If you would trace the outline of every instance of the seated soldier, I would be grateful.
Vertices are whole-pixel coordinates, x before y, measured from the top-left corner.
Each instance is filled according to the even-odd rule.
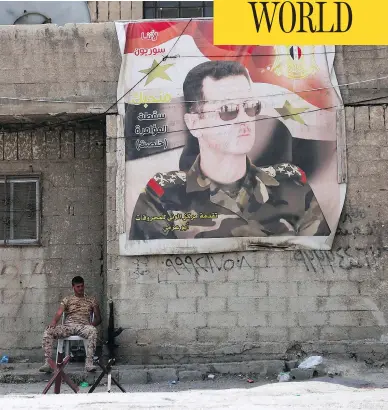
[[[85,370],[89,372],[93,372],[97,370],[93,363],[93,356],[95,351],[97,338],[97,332],[96,328],[101,322],[101,316],[99,306],[97,300],[93,297],[87,296],[84,292],[84,278],[77,276],[72,279],[72,286],[74,291],[74,295],[66,297],[62,300],[60,306],[53,319],[44,332],[43,341],[43,346],[45,357],[45,361],[44,365],[40,367],[39,371],[48,373],[52,370],[47,360],[52,357],[52,350],[53,340],[64,338],[75,335],[87,339]],[[65,321],[63,325],[57,325],[57,323],[65,311]],[[92,314],[94,314],[94,320],[90,322]]]

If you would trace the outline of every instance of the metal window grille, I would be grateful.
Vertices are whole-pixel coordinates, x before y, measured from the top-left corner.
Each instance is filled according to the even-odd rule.
[[[38,244],[40,237],[40,177],[31,175],[0,175],[0,245],[19,245]]]
[[[145,19],[164,19],[183,18],[206,17],[213,17],[213,1],[145,1],[143,4],[143,15]]]

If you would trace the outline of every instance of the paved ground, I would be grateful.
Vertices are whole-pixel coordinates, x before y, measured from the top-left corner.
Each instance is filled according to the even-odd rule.
[[[58,409],[62,410],[133,409],[246,409],[284,410],[297,409],[332,410],[343,409],[356,410],[360,409],[369,410],[388,409],[388,370],[384,364],[371,366],[361,362],[349,361],[327,360],[327,370],[333,370],[329,373],[343,376],[314,378],[312,381],[279,383],[268,378],[256,379],[254,383],[247,383],[247,375],[228,375],[217,374],[214,380],[202,380],[172,384],[166,380],[159,383],[138,384],[127,382],[122,384],[128,393],[123,394],[113,385],[111,394],[106,393],[106,386],[101,386],[92,394],[87,394],[89,387],[80,388],[80,394],[74,395],[66,385],[61,386],[62,395],[55,395],[52,388],[47,396],[40,395],[46,383],[0,384],[0,409],[14,410],[18,409],[39,410]],[[28,369],[32,372],[38,370]]]
[[[225,384],[218,382],[198,382],[198,388],[192,383],[182,383],[167,387],[163,384],[142,385],[137,387],[132,386],[131,393],[112,393],[74,394],[58,395],[50,394],[45,396],[31,394],[43,389],[43,384],[21,385],[18,390],[16,385],[1,386],[2,393],[24,393],[25,395],[10,394],[0,397],[1,408],[9,410],[48,410],[53,409],[68,410],[98,410],[107,409],[122,410],[130,408],[134,410],[147,409],[249,409],[282,410],[298,409],[331,410],[343,409],[356,410],[360,409],[369,410],[388,409],[388,389],[361,389],[320,381],[278,383],[258,385],[251,385],[241,380],[238,388],[229,388],[234,384],[226,379]]]

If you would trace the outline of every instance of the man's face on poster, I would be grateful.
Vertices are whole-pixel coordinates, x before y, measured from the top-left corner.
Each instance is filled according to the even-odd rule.
[[[190,120],[186,121],[189,129],[194,136],[198,138],[201,150],[206,149],[208,147],[221,153],[230,154],[246,154],[252,149],[255,139],[255,120],[260,111],[260,103],[252,98],[252,92],[250,84],[247,78],[243,75],[232,75],[216,80],[210,77],[205,77],[203,81],[203,89],[204,103],[199,106],[200,113],[194,114],[189,114]]]

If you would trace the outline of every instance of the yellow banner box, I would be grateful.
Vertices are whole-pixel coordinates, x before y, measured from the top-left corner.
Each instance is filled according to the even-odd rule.
[[[388,45],[388,25],[386,21],[388,13],[388,2],[381,0],[313,1],[281,1],[214,0],[214,45],[282,45],[287,44],[310,45]]]

